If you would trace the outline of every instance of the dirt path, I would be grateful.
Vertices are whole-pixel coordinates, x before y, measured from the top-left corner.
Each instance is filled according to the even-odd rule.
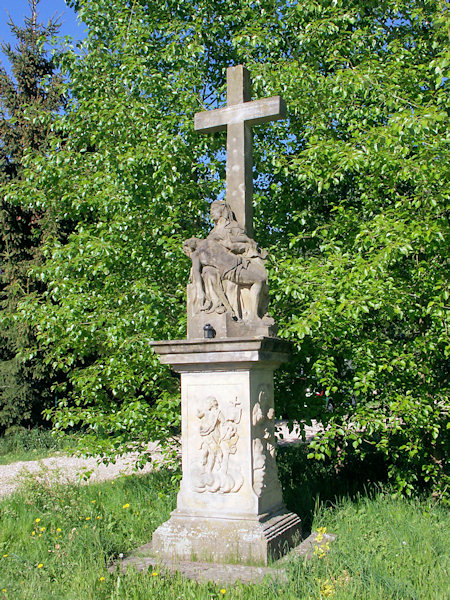
[[[11,494],[20,484],[24,474],[31,473],[35,478],[43,480],[49,478],[63,482],[87,483],[114,479],[122,475],[135,473],[134,466],[139,457],[138,453],[131,453],[117,459],[115,464],[105,465],[97,462],[97,458],[82,458],[64,455],[56,456],[34,461],[21,461],[5,465],[0,465],[0,498]],[[290,434],[285,423],[278,423],[277,434],[279,445],[287,445],[299,443],[300,435],[298,425]],[[315,423],[313,427],[306,427],[306,441],[309,442],[321,428]],[[152,443],[148,447],[156,459],[162,455],[158,443]],[[139,474],[149,473],[152,469],[152,463],[148,463],[144,468],[139,470]],[[83,475],[91,471],[91,475],[88,480],[83,480]]]

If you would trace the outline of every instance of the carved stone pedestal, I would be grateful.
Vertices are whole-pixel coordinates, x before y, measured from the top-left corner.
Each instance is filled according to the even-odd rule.
[[[183,475],[176,508],[170,519],[155,531],[152,541],[153,553],[161,558],[267,564],[268,558],[278,558],[299,541],[301,534],[300,519],[284,507],[275,458],[273,391],[273,370],[288,358],[289,344],[277,338],[260,337],[252,339],[231,338],[219,340],[198,339],[158,342],[152,344],[162,363],[168,364],[181,375],[182,407],[182,463]]]

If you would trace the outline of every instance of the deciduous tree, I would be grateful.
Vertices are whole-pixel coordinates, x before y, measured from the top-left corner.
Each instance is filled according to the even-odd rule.
[[[252,71],[255,98],[280,93],[288,104],[288,120],[258,128],[255,138],[255,238],[271,253],[270,277],[273,313],[280,323],[280,334],[295,343],[295,360],[279,375],[278,414],[294,419],[320,418],[327,432],[312,444],[312,457],[345,462],[350,452],[384,454],[391,481],[406,494],[425,485],[443,495],[447,481],[444,474],[448,337],[444,314],[449,297],[445,286],[447,169],[448,65],[446,6],[439,0],[343,0],[292,2],[261,0],[134,2],[107,0],[86,0],[75,3],[90,32],[84,46],[65,57],[63,67],[71,78],[71,107],[59,122],[66,142],[56,143],[48,156],[32,158],[24,186],[36,211],[56,206],[79,224],[66,243],[48,237],[45,248],[46,261],[34,274],[48,286],[45,295],[28,296],[21,306],[23,317],[38,329],[38,338],[52,364],[67,371],[69,382],[53,415],[57,428],[80,423],[118,448],[130,441],[169,434],[176,421],[176,383],[150,352],[150,340],[184,336],[185,316],[184,288],[190,267],[180,248],[183,239],[207,231],[207,202],[224,191],[223,135],[199,136],[193,130],[193,113],[224,103],[226,66],[243,63]],[[315,389],[320,395],[305,395],[305,388]]]

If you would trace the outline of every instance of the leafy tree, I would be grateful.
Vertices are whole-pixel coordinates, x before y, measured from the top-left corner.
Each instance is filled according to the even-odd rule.
[[[61,401],[52,415],[58,428],[82,424],[94,434],[92,449],[123,448],[132,440],[169,436],[177,422],[177,383],[149,350],[150,340],[184,336],[185,316],[184,286],[190,266],[180,250],[182,239],[207,232],[207,201],[222,193],[224,180],[223,135],[199,136],[193,130],[193,113],[224,103],[226,66],[243,63],[252,71],[255,98],[281,93],[288,104],[288,120],[260,127],[255,137],[255,238],[271,252],[270,274],[274,313],[281,326],[280,334],[295,343],[295,359],[278,377],[278,413],[293,419],[320,418],[328,429],[312,446],[312,457],[344,464],[351,455],[383,454],[391,481],[405,494],[425,485],[442,496],[447,486],[444,472],[448,341],[444,310],[449,297],[445,287],[446,245],[445,201],[448,191],[446,156],[448,104],[448,65],[446,7],[439,0],[332,0],[297,2],[249,0],[167,2],[86,0],[74,3],[90,32],[82,48],[66,55],[62,65],[71,80],[71,105],[59,124],[65,139],[44,157],[34,156],[20,189],[38,210],[57,209],[79,224],[65,243],[49,235],[45,247],[45,263],[33,273],[48,289],[21,302],[22,316],[35,327],[49,363],[68,372],[69,385],[59,391]],[[324,395],[305,394],[306,387]]]
[[[9,44],[2,44],[2,49],[11,67],[11,76],[3,66],[0,70],[0,185],[2,190],[0,202],[0,222],[1,228],[0,251],[2,255],[1,287],[0,346],[0,427],[23,421],[38,420],[43,400],[49,397],[50,380],[48,372],[38,355],[24,362],[24,350],[33,343],[33,337],[28,325],[18,320],[15,314],[18,301],[32,290],[42,287],[28,276],[29,268],[40,261],[39,249],[44,231],[53,226],[48,214],[33,206],[29,199],[19,196],[15,203],[8,199],[8,192],[22,181],[25,156],[28,151],[45,152],[51,128],[52,117],[64,105],[61,93],[61,76],[56,73],[53,61],[46,51],[44,46],[58,30],[58,24],[51,19],[47,25],[38,22],[37,11],[38,0],[29,0],[31,16],[25,18],[24,26],[19,26],[10,21],[9,26],[17,42],[15,48]]]

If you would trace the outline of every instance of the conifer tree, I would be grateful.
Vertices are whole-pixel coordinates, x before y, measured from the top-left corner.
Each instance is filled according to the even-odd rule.
[[[4,66],[0,67],[0,250],[2,261],[1,273],[0,360],[0,427],[39,418],[42,402],[49,392],[49,376],[38,355],[25,362],[23,349],[33,343],[31,331],[13,315],[18,300],[35,289],[36,283],[31,284],[28,274],[31,265],[40,260],[39,248],[46,229],[51,226],[49,215],[28,206],[30,200],[24,197],[20,203],[8,201],[8,190],[20,181],[24,159],[29,152],[44,152],[48,143],[52,118],[64,105],[64,99],[61,93],[61,77],[56,70],[53,60],[45,47],[60,27],[55,18],[44,24],[39,22],[37,8],[39,0],[29,0],[30,16],[25,17],[23,25],[16,25],[11,19],[8,25],[16,41],[14,45],[3,43],[1,49],[10,66],[10,75]]]

